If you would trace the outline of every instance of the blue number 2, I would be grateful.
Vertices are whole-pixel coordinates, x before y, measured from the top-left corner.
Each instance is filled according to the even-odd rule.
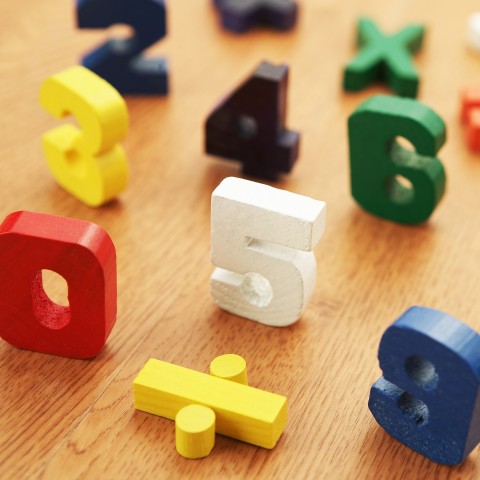
[[[112,84],[120,92],[124,94],[166,94],[168,90],[168,73],[165,59],[159,58],[144,58],[141,53],[166,35],[166,11],[164,0],[77,0],[77,16],[79,28],[107,28],[116,24],[126,24],[132,27],[134,31],[133,36],[125,39],[111,39],[84,57],[82,64]]]
[[[381,341],[378,356],[383,375],[373,386],[370,393],[369,408],[377,421],[387,433],[417,452],[436,462],[451,465],[461,463],[480,441],[480,335],[449,315],[429,308],[411,307],[385,331]]]

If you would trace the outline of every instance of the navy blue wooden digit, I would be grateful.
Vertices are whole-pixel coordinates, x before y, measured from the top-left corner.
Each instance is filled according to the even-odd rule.
[[[232,94],[216,107],[207,119],[205,128],[206,152],[211,154],[242,162],[244,174],[268,180],[277,180],[280,174],[290,172],[298,157],[300,136],[298,132],[288,130],[285,126],[287,107],[288,65],[277,66],[263,61],[253,75],[237,88]]]
[[[220,11],[222,24],[225,29],[238,33],[242,33],[257,25],[267,25],[279,30],[287,30],[293,27],[296,23],[298,7],[296,1],[292,0],[213,0],[216,7]]]
[[[77,18],[79,28],[104,29],[116,24],[126,24],[132,27],[134,31],[133,36],[125,39],[111,39],[84,57],[82,64],[112,84],[120,92],[124,94],[166,94],[168,90],[168,73],[166,61],[162,58],[144,58],[141,53],[166,35],[166,8],[163,0],[77,0]]]
[[[412,307],[385,331],[381,341],[378,356],[383,375],[373,386],[370,393],[369,408],[377,421],[387,433],[417,452],[438,463],[452,465],[461,463],[480,441],[480,335],[449,315],[436,310],[420,307]]]

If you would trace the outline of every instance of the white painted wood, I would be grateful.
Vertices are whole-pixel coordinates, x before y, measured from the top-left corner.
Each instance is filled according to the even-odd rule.
[[[480,12],[470,14],[468,21],[467,34],[467,42],[469,47],[473,50],[480,53]]]
[[[244,179],[230,177],[222,181],[212,194],[211,226],[212,260],[216,268],[211,277],[211,293],[217,304],[222,308],[234,314],[272,326],[288,326],[299,319],[310,299],[316,285],[316,259],[312,251],[324,233],[326,218],[326,203]]]

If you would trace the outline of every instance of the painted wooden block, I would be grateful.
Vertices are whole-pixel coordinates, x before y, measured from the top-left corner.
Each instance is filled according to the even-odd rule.
[[[276,180],[280,174],[290,172],[298,156],[299,146],[299,134],[285,128],[288,78],[288,65],[275,66],[264,61],[254,73],[210,114],[206,123],[206,153],[241,162],[244,174],[264,179]]]
[[[134,381],[133,387],[135,407],[136,409],[174,420],[179,412],[191,405],[199,405],[210,408],[215,414],[215,426],[216,432],[251,444],[270,449],[275,446],[286,425],[287,401],[285,397],[245,385],[171,364],[156,359],[152,359],[147,362]]]
[[[217,377],[244,384],[244,385],[248,385],[247,372],[247,368],[245,360],[241,356],[234,354],[227,354],[216,357],[210,364],[210,374]]]
[[[270,326],[288,326],[299,319],[311,297],[316,283],[316,262],[313,250],[324,233],[326,217],[326,204],[320,201],[246,180],[231,177],[222,181],[212,194],[211,211],[211,243],[212,261],[216,268],[211,277],[211,292],[216,304],[229,312]]]
[[[461,119],[466,128],[466,139],[468,147],[474,152],[480,152],[480,87],[468,87],[462,93]]]
[[[480,52],[480,12],[470,14],[468,21],[467,30],[467,43],[470,49],[476,52]]]
[[[128,127],[128,114],[125,102],[116,90],[104,80],[86,68],[79,66],[75,66],[52,76],[43,83],[40,93],[40,101],[43,108],[58,119],[72,114],[78,122],[80,129],[70,124],[65,124],[46,133],[42,139],[44,155],[50,170],[60,186],[89,206],[99,206],[113,199],[126,188],[128,177],[128,163],[123,149],[118,143],[126,135]]]
[[[215,443],[215,412],[210,408],[200,405],[192,404],[181,409],[177,414],[175,418],[176,438],[176,446],[177,452],[185,458],[194,459],[202,458],[208,456],[213,448]]]
[[[114,244],[106,232],[100,227],[92,223],[79,220],[23,211],[8,215],[0,227],[0,336],[11,345],[24,349],[73,358],[90,358],[96,356],[104,345],[115,323],[117,306],[116,267],[116,256]],[[42,270],[51,270],[62,276],[67,281],[69,306],[61,306],[53,303],[43,289]]]
[[[82,29],[105,29],[113,25],[120,24],[129,25],[133,30],[132,36],[124,39],[115,38],[109,40],[85,56],[82,64],[106,80],[123,94],[168,94],[168,69],[166,60],[162,58],[143,57],[142,53],[166,36],[166,8],[164,0],[77,0],[77,19],[78,27]]]
[[[446,176],[442,162],[435,156],[446,140],[446,128],[442,119],[429,107],[415,100],[396,97],[379,95],[369,98],[354,111],[348,120],[352,195],[359,205],[367,211],[384,219],[407,224],[418,224],[428,219],[444,195],[446,180]],[[404,147],[399,143],[399,137],[408,140],[413,145],[414,151]]]
[[[296,23],[298,8],[296,1],[290,0],[213,0],[216,7],[219,11],[221,16],[222,26],[226,29],[238,33],[242,33],[257,25],[267,25],[279,30],[287,30],[292,28]]]
[[[480,441],[480,335],[449,315],[429,308],[413,307],[400,316],[385,332],[381,341],[378,356],[383,375],[373,386],[370,393],[369,407],[376,420],[386,432],[415,451],[438,463],[452,465],[461,463]]]
[[[421,48],[425,30],[422,25],[412,25],[408,26],[392,36],[385,36],[371,19],[361,18],[357,25],[357,43],[360,48],[359,54],[346,66],[344,73],[344,89],[348,91],[359,91],[376,81],[386,81],[389,87],[398,95],[409,97],[416,97],[419,83],[419,76],[410,56]]]

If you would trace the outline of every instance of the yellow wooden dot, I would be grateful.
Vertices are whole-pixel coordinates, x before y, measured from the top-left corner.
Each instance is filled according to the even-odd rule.
[[[193,459],[202,458],[209,455],[214,446],[215,440],[215,413],[211,408],[200,405],[190,405],[181,409],[177,414],[175,418],[176,426],[176,448],[179,454],[186,458]]]
[[[247,374],[247,368],[245,360],[241,356],[234,354],[226,354],[215,358],[210,365],[210,375],[246,385],[248,385]]]

